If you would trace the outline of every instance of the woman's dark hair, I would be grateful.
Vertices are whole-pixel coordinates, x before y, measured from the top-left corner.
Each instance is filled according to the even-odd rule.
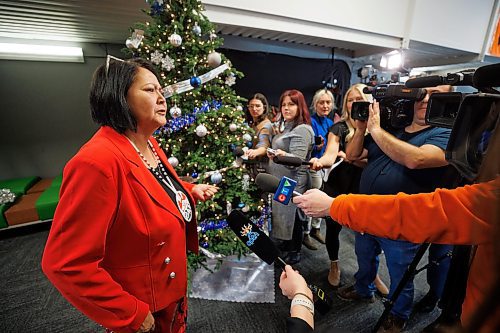
[[[263,113],[258,117],[256,122],[257,124],[263,121],[264,119],[269,118],[270,113],[269,112],[269,104],[266,97],[263,94],[259,93],[255,93],[252,97],[248,99],[249,104],[251,100],[256,99],[262,102],[264,109]],[[247,119],[249,123],[253,123],[253,119],[249,111],[247,114]]]
[[[105,64],[98,67],[94,73],[90,88],[89,98],[92,118],[94,122],[102,126],[110,126],[118,132],[123,134],[127,129],[136,131],[137,127],[137,121],[133,116],[126,99],[128,91],[134,80],[139,68],[143,68],[150,71],[159,79],[153,64],[145,59],[138,58],[122,61],[113,60],[109,61],[109,67]]]
[[[281,106],[285,97],[289,96],[293,103],[298,106],[298,111],[297,115],[295,119],[295,126],[302,124],[306,124],[311,125],[311,120],[309,111],[303,95],[300,91],[296,90],[287,90],[281,95],[279,103],[280,111],[281,114]],[[281,117],[282,121],[285,118]]]

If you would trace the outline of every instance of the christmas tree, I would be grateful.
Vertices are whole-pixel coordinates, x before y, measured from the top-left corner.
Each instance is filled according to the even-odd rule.
[[[232,67],[228,59],[216,51],[224,42],[215,32],[215,27],[204,14],[201,2],[196,0],[148,0],[150,8],[144,11],[150,16],[150,21],[135,24],[131,38],[126,43],[129,52],[134,56],[150,60],[157,66],[170,110],[170,117],[165,126],[157,131],[156,136],[178,174],[193,182],[218,184],[219,191],[212,201],[197,204],[201,256],[189,255],[189,266],[196,269],[204,264],[207,255],[242,255],[247,249],[227,226],[226,218],[232,208],[241,208],[257,225],[262,226],[268,217],[268,210],[259,198],[254,185],[240,157],[236,157],[235,152],[252,143],[252,131],[245,122],[242,104],[245,100],[237,95],[231,86],[244,75]]]

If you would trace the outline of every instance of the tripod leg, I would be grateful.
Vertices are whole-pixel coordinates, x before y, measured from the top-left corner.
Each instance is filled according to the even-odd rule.
[[[388,302],[385,303],[385,308],[382,314],[374,327],[373,332],[377,332],[389,314],[395,302],[402,291],[406,285],[415,275],[416,270],[418,264],[425,253],[429,247],[429,243],[424,243],[419,247],[415,256],[405,272],[402,278]]]

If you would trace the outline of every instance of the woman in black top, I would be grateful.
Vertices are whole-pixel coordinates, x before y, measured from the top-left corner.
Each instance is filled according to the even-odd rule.
[[[346,146],[354,134],[355,126],[354,120],[351,117],[351,110],[353,102],[358,101],[371,101],[371,95],[367,95],[363,93],[364,84],[355,84],[349,88],[344,98],[341,121],[337,122],[330,128],[328,136],[328,142],[325,152],[321,158],[314,158],[309,161],[312,162],[311,169],[316,170],[326,169],[324,191],[331,196],[336,196],[340,194],[357,193],[359,188],[359,183],[362,169],[366,164],[366,159],[362,159],[355,161],[351,161],[347,160],[345,153]],[[338,288],[340,284],[340,269],[338,261],[339,243],[339,235],[341,226],[330,218],[326,218],[326,245],[331,263],[328,278],[329,283],[333,288]],[[388,295],[388,290],[377,274],[377,276],[374,282],[379,292],[384,295]]]

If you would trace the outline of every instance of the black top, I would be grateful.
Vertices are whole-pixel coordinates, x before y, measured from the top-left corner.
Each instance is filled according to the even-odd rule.
[[[350,163],[343,162],[332,170],[327,181],[324,186],[324,192],[333,197],[337,196],[341,194],[358,193],[359,191],[359,186],[361,175],[363,169]],[[345,121],[335,123],[330,129],[329,132],[339,137],[339,151],[345,151],[346,142],[345,141],[346,137],[349,133],[349,129]]]
[[[158,164],[157,168],[153,169],[149,169],[150,171],[164,189],[169,196],[172,201],[177,208],[178,209],[176,202],[176,194],[157,176],[155,172],[162,173],[160,166]],[[164,168],[165,170],[166,175],[162,174],[163,178],[166,178],[167,174],[175,189],[184,193],[188,199],[191,205],[191,209],[194,210],[194,209],[193,203],[189,200],[189,196],[186,191],[181,185],[168,171],[168,169]],[[193,210],[192,215],[194,219],[194,211]],[[187,221],[183,218],[185,223],[189,222]],[[184,216],[182,214],[181,212],[181,216]]]

